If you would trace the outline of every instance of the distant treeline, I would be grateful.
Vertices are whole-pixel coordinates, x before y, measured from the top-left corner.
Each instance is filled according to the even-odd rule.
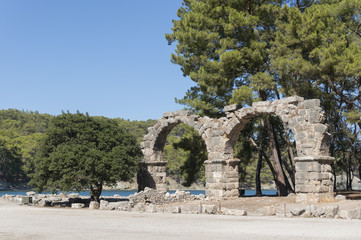
[[[34,163],[41,140],[45,135],[48,128],[54,116],[47,114],[41,114],[36,111],[22,111],[13,109],[7,110],[0,110],[0,181],[8,182],[14,186],[18,184],[23,184],[29,181],[28,174],[34,171]],[[204,174],[204,166],[203,161],[207,159],[207,154],[205,145],[203,141],[193,129],[183,124],[179,124],[171,132],[167,138],[167,142],[164,151],[164,160],[168,162],[167,167],[168,176],[183,184],[184,186],[188,186],[195,182],[204,183],[205,179]],[[133,121],[117,118],[115,119],[123,129],[132,134],[137,138],[138,143],[142,142],[143,137],[146,133],[148,128],[155,124],[157,120]],[[256,165],[257,163],[256,159],[248,158],[247,161],[242,163],[242,172],[240,176],[246,187],[254,187],[254,180]],[[272,175],[268,168],[266,167],[262,176],[262,183],[272,183]]]

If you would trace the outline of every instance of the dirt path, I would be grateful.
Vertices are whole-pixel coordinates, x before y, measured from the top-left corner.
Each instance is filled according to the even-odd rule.
[[[152,240],[173,239],[218,239],[276,239],[280,240],[287,239],[361,239],[361,220],[350,220],[303,218],[256,217],[251,216],[239,217],[232,216],[210,215],[147,213],[138,213],[81,209],[47,208],[41,208],[15,205],[4,201],[0,201],[0,239],[4,240],[61,239],[73,240],[92,239],[148,239]]]

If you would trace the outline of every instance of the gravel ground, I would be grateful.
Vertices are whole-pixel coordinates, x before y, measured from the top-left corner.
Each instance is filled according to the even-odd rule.
[[[144,213],[62,208],[42,208],[18,205],[0,200],[0,240],[16,240],[20,239],[31,240],[54,239],[79,240],[104,239],[108,240],[117,239],[155,239],[159,240],[166,239],[218,239],[275,239],[279,240],[288,239],[329,239],[361,239],[361,220],[324,219],[318,218],[287,218],[269,217],[209,215],[152,213]]]

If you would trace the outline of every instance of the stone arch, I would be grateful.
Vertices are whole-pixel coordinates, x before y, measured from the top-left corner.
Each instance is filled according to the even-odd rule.
[[[170,112],[164,113],[162,118],[158,120],[156,124],[152,127],[148,128],[148,134],[144,136],[144,140],[141,144],[142,151],[144,156],[142,164],[138,173],[138,179],[139,190],[142,190],[146,187],[156,188],[161,191],[167,191],[166,182],[166,163],[163,159],[163,151],[166,141],[168,135],[174,127],[181,123],[183,123],[193,128],[202,136],[205,129],[203,126],[205,122],[203,119],[189,111],[177,111],[175,112]]]
[[[240,133],[247,123],[251,119],[259,114],[268,114],[278,116],[287,126],[292,132],[295,138],[296,144],[297,157],[295,158],[296,180],[295,190],[297,194],[297,201],[317,202],[323,200],[328,199],[333,197],[332,183],[333,179],[329,165],[334,159],[329,156],[329,141],[330,135],[327,131],[328,127],[323,122],[323,113],[320,107],[320,102],[318,99],[306,100],[297,96],[287,98],[270,102],[266,101],[253,103],[250,108],[238,109],[236,105],[227,106],[225,109],[227,115],[228,123],[226,127],[228,140],[227,139],[226,147],[232,158],[233,154],[233,148]]]
[[[207,197],[223,198],[238,197],[238,165],[239,159],[234,158],[233,148],[240,132],[251,118],[263,113],[277,115],[291,130],[295,136],[297,154],[296,160],[296,184],[295,189],[298,201],[316,202],[333,197],[332,176],[330,164],[334,159],[330,157],[328,152],[330,135],[327,131],[327,126],[323,124],[323,113],[320,107],[320,101],[316,99],[306,100],[298,96],[272,101],[254,102],[251,107],[242,109],[235,105],[225,106],[226,117],[215,119],[194,115],[188,111],[167,112],[153,127],[148,129],[148,134],[144,136],[144,140],[141,144],[142,151],[144,156],[141,172],[144,172],[138,178],[139,187],[140,191],[146,186],[155,188],[162,191],[166,191],[165,176],[165,163],[162,158],[162,153],[166,137],[173,127],[180,123],[184,123],[194,128],[204,140],[207,146],[208,158],[205,162],[206,170],[206,193]]]

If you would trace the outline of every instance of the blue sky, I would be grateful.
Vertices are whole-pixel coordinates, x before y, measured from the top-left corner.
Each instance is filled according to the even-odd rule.
[[[73,112],[77,110],[94,115],[135,120],[158,119],[164,112],[182,109],[181,105],[175,103],[174,99],[183,97],[185,93],[193,84],[191,80],[183,77],[180,67],[170,62],[170,56],[176,45],[169,46],[163,35],[171,31],[172,20],[177,18],[176,13],[181,4],[181,0],[134,1],[128,0],[15,0],[0,0],[0,81],[1,85],[0,102],[0,109],[13,108],[57,115],[63,110]]]

